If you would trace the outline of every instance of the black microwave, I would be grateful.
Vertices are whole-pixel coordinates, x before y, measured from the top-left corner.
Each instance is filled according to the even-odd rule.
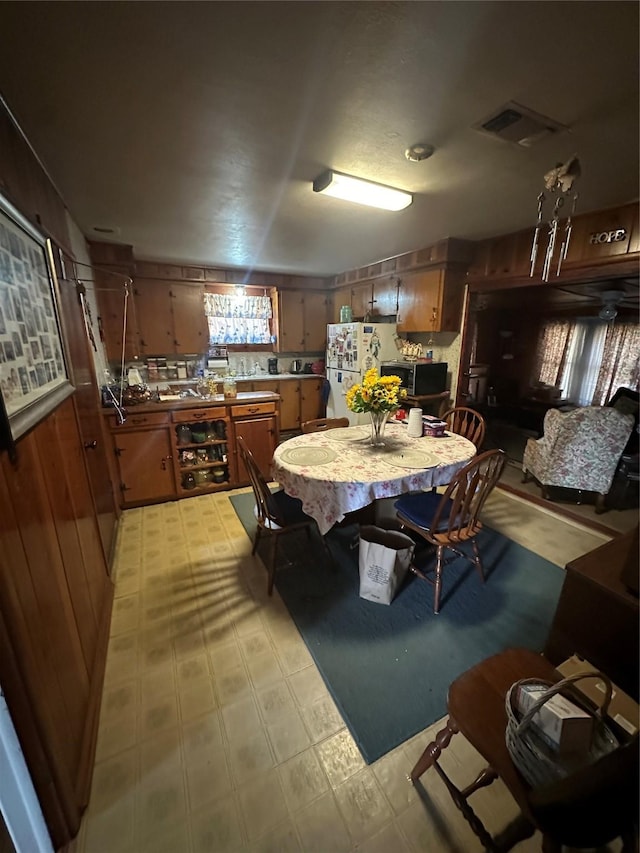
[[[448,362],[398,362],[386,361],[381,363],[380,370],[380,376],[395,375],[400,377],[402,387],[406,388],[408,394],[414,396],[426,396],[444,392],[446,389]]]

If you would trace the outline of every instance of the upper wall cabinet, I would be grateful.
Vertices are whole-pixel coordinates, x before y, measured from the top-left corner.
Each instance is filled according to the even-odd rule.
[[[128,274],[126,266],[119,269],[114,265],[109,272],[98,269],[94,270],[96,299],[98,304],[100,333],[106,356],[108,361],[120,361],[123,353],[123,332],[125,337],[124,356],[125,360],[130,360],[140,355],[135,310],[133,300],[133,292],[131,288],[127,299],[123,282]],[[113,276],[113,272],[120,272],[121,276]]]
[[[368,315],[371,320],[381,317],[386,317],[396,315],[398,299],[397,276],[387,276],[348,287],[341,288],[333,292],[333,309],[332,314],[335,323],[340,321],[340,306],[347,305],[351,307],[354,320],[362,320]]]
[[[208,331],[204,310],[203,285],[151,279],[137,279],[134,286],[134,298],[136,319],[139,335],[140,351],[142,355],[179,354],[204,353],[208,345]]]
[[[397,327],[399,331],[410,332],[436,332],[445,331],[458,332],[460,328],[462,301],[464,286],[464,271],[455,269],[447,270],[441,268],[408,273],[401,277],[398,299],[399,308],[397,318]]]
[[[328,320],[328,305],[327,294],[321,291],[280,290],[278,294],[278,303],[277,310],[278,324],[277,349],[281,352],[323,352],[326,347],[326,328]]]

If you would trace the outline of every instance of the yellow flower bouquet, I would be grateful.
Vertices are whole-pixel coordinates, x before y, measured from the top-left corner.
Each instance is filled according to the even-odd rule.
[[[388,416],[399,408],[401,402],[407,394],[406,389],[400,387],[401,383],[400,377],[393,375],[379,376],[376,368],[371,368],[365,373],[362,383],[353,385],[346,393],[346,404],[351,411],[358,413],[370,413],[372,425],[372,444],[379,446],[384,444],[383,433]]]

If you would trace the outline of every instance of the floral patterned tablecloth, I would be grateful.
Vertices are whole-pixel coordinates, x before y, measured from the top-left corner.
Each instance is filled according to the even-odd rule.
[[[374,447],[370,444],[370,427],[358,426],[297,436],[283,443],[276,449],[272,465],[272,478],[282,485],[286,493],[301,500],[305,512],[315,519],[323,535],[350,512],[364,507],[377,499],[449,483],[457,471],[475,455],[476,449],[472,442],[451,432],[440,438],[407,436],[407,426],[389,423],[386,428],[384,448]]]

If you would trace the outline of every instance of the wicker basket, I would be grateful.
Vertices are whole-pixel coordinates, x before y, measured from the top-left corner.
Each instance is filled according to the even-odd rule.
[[[617,738],[604,719],[608,709],[612,693],[612,686],[608,677],[602,673],[592,672],[577,673],[554,684],[532,678],[519,680],[510,687],[505,698],[505,706],[507,717],[506,744],[512,759],[518,770],[530,786],[538,787],[565,777],[585,766],[593,763],[620,745]],[[571,691],[571,699],[595,719],[593,738],[589,752],[562,756],[548,745],[530,724],[534,715],[547,700],[577,681],[589,677],[598,678],[605,686],[604,700],[600,708],[594,710],[575,691]],[[529,685],[545,691],[523,716],[516,708],[516,699],[519,688],[524,685]]]

